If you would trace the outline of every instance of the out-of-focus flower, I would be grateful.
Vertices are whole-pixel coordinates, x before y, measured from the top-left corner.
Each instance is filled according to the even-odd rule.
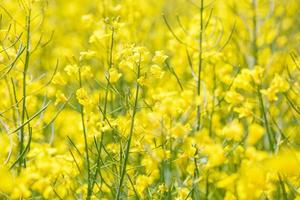
[[[53,78],[52,82],[55,84],[59,85],[63,85],[62,86],[66,84],[66,81],[63,76],[60,72],[57,72]]]
[[[78,66],[76,65],[67,65],[64,69],[64,70],[69,76],[73,76],[78,74]]]
[[[264,69],[260,66],[256,65],[252,71],[250,71],[252,78],[255,84],[261,84],[261,80],[263,75]]]
[[[80,52],[80,56],[79,59],[81,60],[85,60],[83,59],[88,60],[92,58],[96,55],[96,51],[89,50],[87,51]]]
[[[233,90],[229,91],[226,94],[225,98],[226,102],[227,102],[233,105],[239,104],[243,102],[244,100],[243,96],[237,92]]]
[[[241,123],[237,120],[235,120],[225,126],[220,132],[219,134],[227,139],[231,139],[235,141],[240,141],[243,135],[243,127]]]
[[[119,80],[122,75],[121,72],[120,74],[116,68],[110,68],[109,71],[109,80],[111,83],[115,83]]]
[[[9,193],[13,190],[14,186],[14,180],[13,176],[9,170],[10,169],[8,169],[4,166],[0,166],[0,173],[1,177],[0,186],[0,192]]]
[[[59,90],[56,94],[55,106],[56,105],[57,105],[62,102],[63,103],[67,101],[67,96],[66,98],[65,94],[60,91]]]
[[[151,75],[152,76],[157,79],[161,79],[163,77],[164,73],[161,68],[161,67],[157,65],[153,65],[150,67],[150,71]]]
[[[161,65],[165,62],[168,57],[169,56],[165,55],[163,51],[157,51],[156,50],[155,55],[152,60],[153,62],[159,65]]]
[[[267,96],[270,101],[274,101],[278,100],[277,94],[281,92],[286,92],[289,88],[289,83],[280,76],[277,73],[271,83],[270,87],[267,89],[265,89],[261,90],[262,93]]]
[[[88,65],[84,65],[83,67],[82,65],[81,72],[82,77],[84,77],[88,79],[91,78],[93,78],[94,74],[93,75],[92,70],[90,66]]]
[[[76,97],[78,101],[81,105],[87,105],[91,102],[90,101],[87,91],[83,88],[81,88],[77,90],[76,93]]]
[[[203,152],[208,158],[207,167],[210,168],[218,166],[224,163],[226,159],[224,150],[221,145],[217,144],[210,144],[212,145],[208,145],[204,146]]]
[[[247,141],[248,144],[252,145],[256,144],[258,140],[262,137],[265,131],[265,130],[261,125],[254,123],[249,126]]]
[[[110,37],[110,34],[106,33],[105,32],[103,29],[98,29],[97,31],[96,29],[90,37],[89,40],[90,43],[101,42],[101,41],[106,39]]]

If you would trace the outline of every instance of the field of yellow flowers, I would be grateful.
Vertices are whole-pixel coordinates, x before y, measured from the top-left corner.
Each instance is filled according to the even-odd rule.
[[[52,199],[153,200],[238,200],[271,199],[286,200],[300,200],[300,0],[71,0],[0,0],[0,199]]]

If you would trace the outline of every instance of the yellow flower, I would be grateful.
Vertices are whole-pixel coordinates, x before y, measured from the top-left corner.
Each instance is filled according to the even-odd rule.
[[[79,60],[85,60],[83,59],[88,60],[92,58],[96,55],[96,52],[91,50],[87,50],[89,51],[80,52],[80,55]]]
[[[23,183],[17,183],[17,188],[16,186],[11,194],[11,198],[14,199],[28,199],[30,197],[31,193],[31,192],[27,186]]]
[[[99,30],[95,30],[92,35],[89,39],[89,43],[101,42],[101,41],[106,39],[109,38],[110,34],[106,34],[104,30],[102,29],[97,29]]]
[[[289,88],[289,83],[280,76],[281,75],[275,74],[275,76],[271,83],[272,87],[277,88],[279,92],[286,92]]]
[[[81,21],[86,25],[88,25],[92,23],[93,21],[93,15],[91,14],[88,14],[84,15],[81,17]]]
[[[233,88],[237,88],[242,89],[248,91],[252,88],[251,84],[250,83],[252,80],[251,71],[248,69],[242,69],[241,73],[236,77],[234,81]]]
[[[254,123],[249,126],[249,130],[247,139],[247,143],[251,145],[252,145],[256,144],[258,140],[262,137],[265,131],[263,127],[261,125]]]
[[[109,79],[110,83],[115,83],[119,80],[122,75],[121,72],[120,74],[116,68],[110,68],[109,71]]]
[[[264,70],[261,66],[256,65],[252,71],[251,70],[251,75],[253,79],[253,80],[256,84],[260,84],[261,82],[261,80]]]
[[[147,174],[148,174],[155,170],[157,166],[156,165],[157,162],[151,157],[149,156],[145,156],[141,161],[141,166],[142,164],[145,168]]]
[[[231,139],[235,141],[240,141],[243,135],[243,127],[241,123],[237,120],[234,120],[229,124],[224,127],[219,134],[228,139]]]
[[[163,77],[164,73],[161,68],[162,67],[160,67],[157,65],[152,65],[150,68],[150,72],[153,77],[159,79],[161,79]]]
[[[285,36],[281,36],[277,38],[276,43],[279,47],[284,47],[284,44],[285,46],[288,42],[288,38]]]
[[[225,98],[226,102],[227,102],[233,105],[239,104],[243,102],[244,101],[244,97],[240,94],[233,90],[229,91],[226,94]]]
[[[246,102],[239,107],[235,107],[233,110],[237,113],[239,114],[239,118],[248,117],[252,116],[253,115],[252,108],[253,110],[253,105],[251,103],[247,102]]]
[[[93,77],[94,76],[92,72],[91,67],[88,65],[84,65],[83,67],[82,65],[81,72],[82,77],[84,77],[88,79]]]
[[[190,200],[191,198],[192,197],[188,197],[188,195],[190,191],[188,188],[184,187],[183,188],[179,188],[178,191],[178,195],[176,199],[177,200],[183,200],[187,199],[185,200]]]
[[[77,90],[76,93],[76,97],[78,101],[81,105],[88,105],[90,102],[87,92],[84,88],[81,88]]]
[[[299,169],[300,163],[300,154],[299,152],[292,149],[288,149],[286,148],[282,150],[276,155],[275,155],[270,159],[265,162],[265,165],[267,169],[277,174],[279,173],[288,177],[298,177],[300,173],[300,167]]]
[[[57,72],[53,78],[52,82],[57,85],[62,85],[62,86],[66,84],[66,82],[61,73],[59,72]]]
[[[180,137],[187,136],[190,130],[190,129],[189,125],[185,125],[185,126],[181,124],[177,123],[179,124],[176,124],[174,128],[171,131],[171,135],[175,137],[176,138]]]
[[[56,94],[56,98],[55,105],[57,105],[61,102],[66,102],[67,100],[66,96],[64,95],[65,94],[60,91],[59,90]]]
[[[146,76],[141,76],[137,81],[139,85],[144,86],[149,86],[149,82],[148,81],[145,77]]]
[[[268,101],[276,101],[278,99],[277,94],[277,90],[275,88],[271,87],[265,90],[266,89],[264,89],[260,91],[260,92],[266,96],[268,96],[266,97],[270,100]]]
[[[151,180],[148,176],[144,175],[139,175],[136,179],[136,183],[135,187],[138,193],[141,195],[146,188],[150,185],[152,181]]]
[[[259,198],[262,194],[268,190],[269,186],[267,179],[267,174],[263,167],[263,166],[258,163],[253,163],[248,161],[244,161],[241,165],[241,168],[239,174],[239,178],[237,182],[237,190],[239,198],[244,200],[249,199],[259,199]]]
[[[195,164],[193,163],[192,163],[188,164],[188,166],[186,168],[187,173],[191,175],[193,175],[195,172]]]
[[[227,191],[225,195],[224,200],[236,200],[237,198],[236,197],[232,192],[228,191]]]
[[[165,55],[163,51],[157,51],[156,50],[155,55],[152,60],[153,62],[159,65],[162,65],[168,57],[169,56]]]
[[[219,144],[211,144],[204,146],[203,153],[208,156],[208,158],[207,167],[210,168],[218,166],[224,163],[226,159],[225,157],[225,153],[223,147]]]
[[[78,71],[78,66],[76,65],[67,65],[64,69],[65,72],[70,76],[72,76],[77,75]]]
[[[133,69],[134,63],[130,62],[131,61],[122,60],[119,64],[120,69],[127,69],[125,68]]]
[[[231,189],[234,187],[235,182],[238,177],[238,175],[237,174],[233,174],[228,176],[226,174],[226,177],[221,179],[221,180],[217,182],[216,186],[220,188]]]
[[[275,76],[271,83],[270,87],[267,89],[260,90],[262,91],[260,92],[267,96],[270,101],[274,101],[278,100],[277,94],[281,92],[286,92],[289,88],[289,83],[280,76],[281,75],[275,74]]]
[[[162,184],[160,184],[158,188],[158,192],[161,193],[165,193],[167,190],[167,188],[164,183]]]
[[[6,167],[2,166],[0,166],[0,174],[1,178],[0,185],[0,193],[4,193],[8,193],[12,191],[14,187],[13,177],[10,171]],[[1,194],[0,195],[1,198]]]

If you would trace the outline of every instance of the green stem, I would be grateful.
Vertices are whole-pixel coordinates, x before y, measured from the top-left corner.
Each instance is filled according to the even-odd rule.
[[[275,148],[274,144],[276,140],[271,132],[270,126],[269,124],[265,106],[264,103],[264,101],[262,95],[260,91],[261,87],[261,85],[258,85],[257,89],[257,93],[259,100],[260,106],[260,110],[264,121],[264,125],[266,129],[268,137],[270,149],[274,152]],[[259,50],[257,44],[257,28],[258,30],[257,23],[257,0],[252,0],[253,17],[252,20],[253,25],[252,36],[253,37],[252,44],[252,51],[254,62],[254,66],[258,64],[258,52]]]
[[[202,69],[203,51],[202,53],[203,49],[203,18],[204,4],[204,0],[201,0],[200,15],[200,23],[199,48],[199,59],[198,72],[197,89],[197,94],[198,98],[200,98],[201,92],[201,75]],[[197,131],[201,130],[200,129],[201,121],[201,110],[200,105],[197,105]]]
[[[210,114],[209,129],[209,134],[211,138],[212,134],[213,130],[212,131],[213,125],[213,119],[215,110],[215,106],[216,92],[215,93],[216,89],[216,74],[215,65],[213,65],[213,91],[212,106],[212,110]]]
[[[131,141],[133,134],[134,125],[136,112],[138,104],[138,99],[140,87],[138,83],[136,83],[136,91],[134,105],[132,113],[131,123],[130,127],[130,131],[128,140],[126,148],[125,156],[121,169],[120,180],[119,185],[117,189],[116,200],[119,200],[121,192],[124,179],[126,172],[126,168],[129,156],[129,152],[131,143]],[[140,71],[141,57],[140,60],[138,64],[137,79],[138,80],[140,76]]]
[[[26,106],[26,80],[27,72],[29,67],[30,55],[30,33],[31,15],[31,11],[30,9],[27,18],[26,16],[27,29],[26,48],[26,52],[24,68],[23,73],[22,91],[23,95],[22,107],[21,120],[21,124],[24,124],[25,120]],[[19,157],[23,154],[24,146],[24,126],[21,126],[20,133],[19,153]],[[23,158],[19,160],[19,167],[18,171],[20,172],[23,163],[24,164],[25,163],[25,159]]]
[[[103,133],[102,131],[100,141],[99,150],[97,150],[97,163],[95,171],[91,181],[91,186],[89,191],[88,192],[89,196],[91,195],[96,181],[97,175],[99,173],[101,173],[99,169],[100,167],[100,161],[103,144],[104,131]],[[109,60],[109,69],[112,68],[113,64],[113,56],[114,40],[114,36],[115,32],[113,28],[112,30],[111,37],[110,51]],[[109,77],[108,77],[106,85],[105,94],[104,106],[103,113],[103,119],[106,120],[107,105],[108,99],[108,94],[110,82],[109,81]]]
[[[258,59],[258,54],[257,37],[257,2],[256,0],[252,0],[253,17],[252,18],[253,27],[252,34],[253,39],[252,44],[252,50],[253,52],[252,51],[254,62],[254,66],[257,65]]]
[[[84,106],[80,104],[80,108],[81,120],[83,128],[83,132],[85,148],[86,159],[88,174],[87,179],[88,177],[88,182],[87,195],[86,199],[89,200],[90,200],[91,196],[91,177],[90,166],[90,162],[88,148],[87,134],[86,129],[85,123]],[[79,84],[80,88],[82,88],[82,84],[81,73],[80,67],[78,71],[79,75]]]
[[[266,129],[268,137],[270,148],[273,152],[275,149],[274,145],[275,139],[274,137],[273,139],[273,133],[272,135],[268,120],[266,110],[265,112],[265,107],[262,95],[260,91],[260,87],[259,85],[257,91],[259,98],[260,106],[261,110],[260,108],[264,121],[264,125]]]

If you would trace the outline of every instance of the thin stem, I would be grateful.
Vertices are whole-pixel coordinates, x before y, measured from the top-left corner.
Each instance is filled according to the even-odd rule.
[[[209,129],[209,135],[212,136],[212,135],[213,129],[212,131],[213,125],[213,119],[215,111],[215,107],[216,91],[216,74],[215,65],[213,65],[213,91],[212,106],[212,110],[210,114]]]
[[[16,106],[12,106],[15,105],[17,101],[15,101],[15,98],[17,97],[13,96],[15,93],[13,93],[14,91],[14,87],[12,92],[10,88],[9,85],[9,83],[7,79],[8,78],[5,78],[6,86],[7,84],[7,89],[9,93],[10,100],[12,107],[12,108]],[[12,109],[12,112],[11,112],[14,125],[15,126],[17,126],[17,120],[16,113],[16,109]]]
[[[25,65],[24,63],[23,78],[23,83],[22,87],[23,96],[22,107],[21,120],[21,124],[23,125],[25,121],[26,107],[26,80],[27,72],[29,67],[30,55],[30,33],[31,15],[31,11],[29,8],[29,12],[27,18],[26,16],[27,30],[26,48]],[[21,126],[20,133],[19,153],[19,157],[23,158],[22,157],[21,155],[23,154],[24,146],[24,126]],[[20,159],[19,162],[19,172],[21,171],[22,165],[25,161],[25,159]]]
[[[252,4],[253,14],[252,21],[253,25],[252,34],[253,39],[252,44],[252,51],[254,52],[252,52],[254,60],[254,66],[257,65],[258,59],[258,54],[257,37],[257,2],[256,0],[252,0]]]
[[[199,42],[199,60],[198,71],[197,88],[197,94],[198,98],[200,98],[201,92],[201,74],[202,70],[203,54],[203,18],[204,4],[204,0],[201,0],[200,15],[200,25]],[[200,116],[201,118],[201,109],[200,105],[197,105],[197,131],[201,130],[200,129],[201,121]]]
[[[197,180],[199,176],[199,171],[198,167],[197,162],[198,149],[196,149],[196,151],[194,155],[194,164],[195,168],[194,173],[193,184],[191,192],[192,197],[195,198],[198,196],[199,196],[199,192],[196,181],[197,181]]]
[[[260,111],[262,115],[264,121],[264,125],[266,129],[268,137],[269,143],[269,144],[271,151],[274,151],[275,149],[274,145],[276,141],[272,133],[271,132],[270,126],[269,124],[265,106],[264,103],[264,101],[262,95],[260,91],[261,87],[261,85],[258,85],[257,88],[257,94],[259,99],[260,107]],[[253,25],[252,38],[253,36],[252,45],[252,51],[254,62],[254,66],[258,64],[258,55],[257,36],[257,28],[258,30],[257,23],[257,2],[256,0],[252,0],[253,17],[252,19]]]
[[[89,195],[91,195],[96,181],[97,175],[99,173],[101,173],[99,169],[100,167],[100,161],[103,144],[104,131],[103,133],[102,131],[100,140],[99,151],[97,148],[97,163],[94,175],[93,176],[91,182],[91,186],[89,191],[88,192]],[[109,78],[108,76],[107,80],[105,92],[105,96],[103,113],[103,119],[106,120],[107,107],[108,97],[109,88],[110,82],[109,83]],[[114,36],[115,32],[113,27],[112,31],[111,36],[110,53],[109,58],[109,69],[112,68],[113,64],[113,56],[114,40]]]
[[[272,135],[268,120],[266,110],[265,112],[265,107],[262,95],[260,91],[260,87],[259,85],[257,91],[259,98],[260,106],[261,110],[260,108],[264,121],[264,125],[267,131],[268,138],[269,140],[269,144],[272,151],[276,150],[275,149],[274,145],[275,139],[274,137],[273,139],[273,133]]]
[[[206,180],[205,179],[206,184],[205,189],[205,199],[208,200],[209,198],[208,199],[209,195],[209,188],[210,190],[209,185],[210,187],[209,182],[209,171],[207,171]]]
[[[126,172],[126,168],[129,156],[129,152],[131,143],[131,141],[133,134],[135,118],[137,108],[138,104],[138,100],[140,87],[138,83],[136,83],[136,91],[134,105],[132,113],[131,123],[130,127],[130,131],[128,140],[126,148],[125,157],[121,168],[120,181],[117,190],[116,200],[120,199],[120,195],[122,188],[123,183]],[[137,76],[137,80],[139,79],[140,75],[140,70],[141,58],[141,54],[140,56],[140,60],[138,64]]]
[[[88,174],[88,184],[87,195],[86,199],[89,200],[90,200],[91,196],[91,179],[90,164],[88,148],[87,134],[86,131],[85,121],[84,110],[84,106],[80,104],[81,121],[82,123],[83,128],[83,132],[85,148],[86,159]],[[79,67],[78,71],[79,75],[79,87],[81,88],[82,86],[81,71]]]
[[[169,62],[166,61],[166,63],[165,61],[166,65],[170,71],[174,76],[175,77],[178,84],[182,92],[184,89],[179,78],[177,74],[172,66],[170,66]]]

